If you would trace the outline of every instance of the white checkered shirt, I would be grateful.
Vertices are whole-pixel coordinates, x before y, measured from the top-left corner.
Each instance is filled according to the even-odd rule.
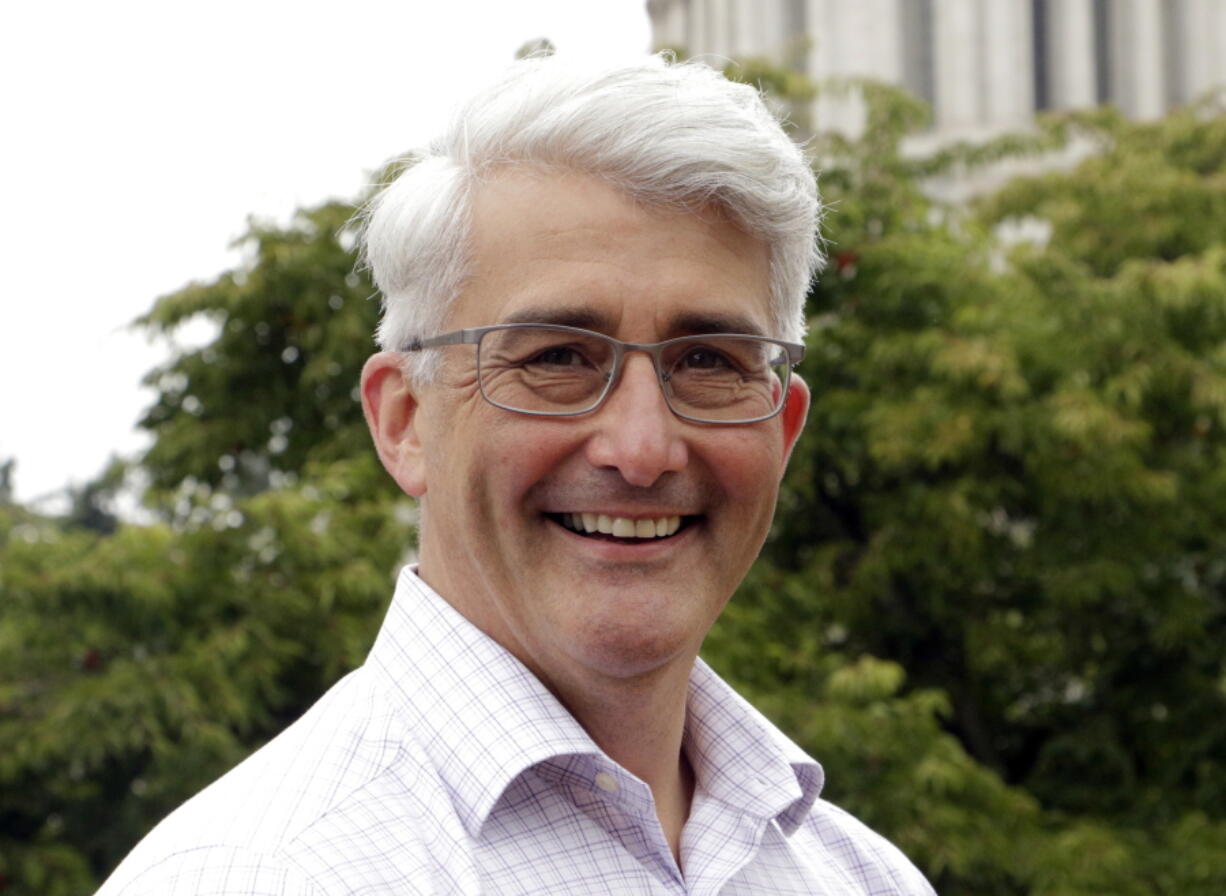
[[[404,570],[380,634],[365,665],[346,677],[282,734],[173,813],[140,843],[99,891],[99,896],[328,896],[336,894],[880,894],[934,894],[922,875],[892,845],[844,812],[819,799],[823,770],[698,661],[691,678],[684,746],[696,776],[696,790],[681,844],[683,875],[661,833],[649,787],[601,752],[579,724],[523,665],[464,619],[410,570]]]

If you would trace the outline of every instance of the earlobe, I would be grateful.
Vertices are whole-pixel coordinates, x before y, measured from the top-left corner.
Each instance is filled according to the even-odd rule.
[[[426,491],[425,463],[420,434],[418,430],[420,405],[416,389],[408,382],[401,369],[402,356],[396,353],[382,352],[371,356],[364,365],[361,377],[361,395],[364,414],[381,462],[404,492],[419,499]]]
[[[784,455],[781,470],[785,468],[806,421],[810,403],[810,393],[806,382],[797,375],[792,375],[789,380],[786,403],[780,415],[782,423],[784,440],[783,441]]]

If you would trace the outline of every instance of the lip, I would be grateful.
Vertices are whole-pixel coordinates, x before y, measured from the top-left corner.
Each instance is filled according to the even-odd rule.
[[[549,527],[573,545],[602,561],[618,563],[640,563],[660,559],[677,550],[684,548],[697,536],[697,531],[705,525],[705,519],[699,517],[694,519],[675,534],[666,538],[646,540],[635,543],[626,543],[586,537],[567,528],[554,520],[546,518]],[[640,511],[637,515],[619,514],[628,518],[655,518]]]
[[[575,508],[553,508],[543,511],[546,515],[557,515],[567,513],[593,513],[636,520],[641,519],[653,519],[670,516],[689,517],[693,518],[701,515],[693,511],[668,508],[639,508],[631,510],[626,510],[588,507],[579,507]]]

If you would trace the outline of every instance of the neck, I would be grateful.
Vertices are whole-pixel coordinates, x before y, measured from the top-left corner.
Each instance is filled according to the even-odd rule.
[[[680,844],[682,830],[689,814],[695,781],[682,749],[690,675],[700,640],[684,648],[651,670],[623,675],[598,671],[590,664],[576,663],[557,650],[550,652],[529,650],[494,609],[492,601],[473,600],[472,595],[481,591],[468,583],[453,581],[448,575],[448,564],[434,561],[433,542],[423,535],[419,575],[473,624],[516,656],[564,705],[603,752],[650,787],[663,833],[680,868]]]
[[[552,682],[556,694],[602,750],[612,759],[642,780],[651,788],[660,824],[679,867],[681,833],[689,814],[695,783],[694,775],[682,749],[691,663],[678,661],[651,674],[627,681],[584,682],[580,687],[567,687],[566,683]]]

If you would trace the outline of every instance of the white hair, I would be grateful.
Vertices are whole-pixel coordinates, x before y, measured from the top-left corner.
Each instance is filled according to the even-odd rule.
[[[525,165],[574,171],[603,180],[635,200],[662,207],[686,209],[714,206],[770,248],[771,316],[776,337],[799,342],[805,332],[804,298],[822,259],[817,233],[821,211],[814,176],[800,148],[789,138],[753,87],[729,81],[703,63],[680,62],[660,54],[626,65],[596,70],[556,55],[518,60],[499,80],[463,103],[442,135],[406,159],[408,166],[368,205],[362,241],[362,255],[384,297],[384,313],[376,335],[381,349],[401,350],[413,340],[438,334],[468,272],[472,199],[483,178],[505,165]],[[411,354],[405,371],[421,381],[433,375],[434,351]]]

